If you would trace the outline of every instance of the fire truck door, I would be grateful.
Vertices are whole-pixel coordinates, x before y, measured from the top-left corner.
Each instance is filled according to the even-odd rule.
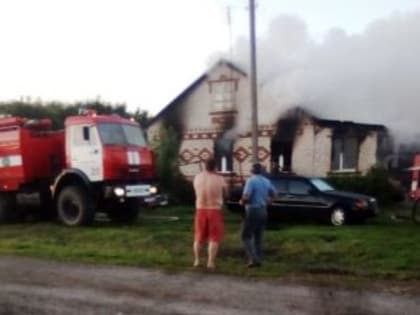
[[[66,141],[70,163],[70,167],[81,170],[83,172],[87,175],[90,181],[99,181],[103,180],[103,156],[102,147],[99,140],[99,137],[96,126],[82,125],[77,125],[75,126],[71,126],[67,135],[70,141]]]

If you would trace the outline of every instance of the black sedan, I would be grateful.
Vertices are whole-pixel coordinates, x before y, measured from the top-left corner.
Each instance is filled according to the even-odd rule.
[[[268,207],[268,218],[269,222],[287,219],[313,219],[326,221],[336,226],[340,226],[352,222],[361,222],[368,218],[378,215],[378,208],[376,199],[372,197],[360,194],[335,190],[335,189],[322,179],[287,175],[276,175],[274,176],[267,176],[276,190],[276,196]],[[227,204],[228,209],[233,212],[239,213],[243,213],[244,209],[239,203],[242,193],[242,189],[234,189],[231,194]]]

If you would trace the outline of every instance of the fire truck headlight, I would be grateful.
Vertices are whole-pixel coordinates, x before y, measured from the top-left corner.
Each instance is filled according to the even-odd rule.
[[[155,194],[159,191],[158,190],[156,186],[151,186],[149,190],[150,193]]]
[[[118,197],[123,197],[125,194],[125,189],[121,187],[116,187],[115,189],[114,187],[114,191],[113,189],[115,195]]]

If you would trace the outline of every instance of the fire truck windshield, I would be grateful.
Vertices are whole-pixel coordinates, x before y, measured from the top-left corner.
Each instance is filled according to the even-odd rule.
[[[146,142],[143,133],[139,127],[131,125],[120,124],[116,123],[102,123],[98,124],[98,128],[101,140],[104,145],[125,145],[142,146],[146,146]]]

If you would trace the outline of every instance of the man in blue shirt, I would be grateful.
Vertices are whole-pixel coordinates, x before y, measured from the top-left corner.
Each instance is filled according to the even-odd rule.
[[[257,163],[252,166],[252,171],[253,175],[247,180],[243,191],[243,195],[240,203],[245,206],[245,219],[243,223],[242,232],[241,236],[243,241],[246,253],[249,259],[248,267],[257,267],[261,266],[262,260],[262,239],[267,217],[267,213],[266,209],[267,205],[275,195],[275,190],[270,181],[262,175],[263,169],[262,164]]]

